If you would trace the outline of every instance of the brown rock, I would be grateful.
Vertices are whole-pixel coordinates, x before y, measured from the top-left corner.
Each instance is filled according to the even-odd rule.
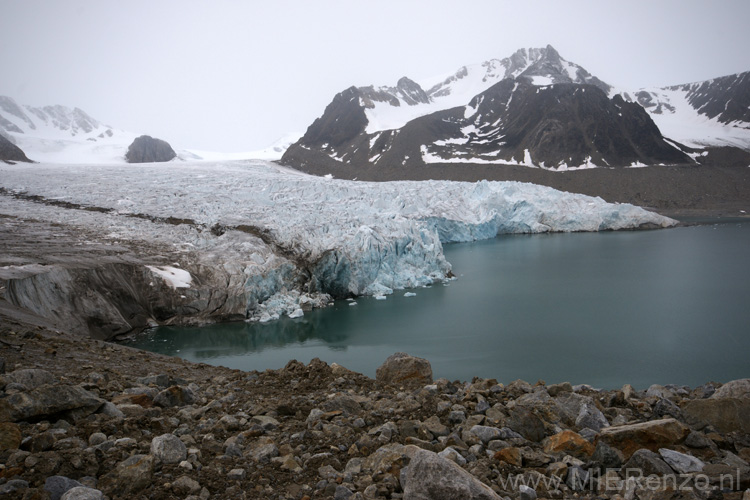
[[[750,398],[724,398],[714,399],[692,399],[683,406],[682,411],[689,425],[697,429],[710,425],[720,432],[725,433],[739,431],[746,434],[750,433],[750,418],[746,417],[750,414]]]
[[[545,439],[544,444],[544,448],[545,453],[565,453],[580,458],[589,458],[594,452],[594,446],[577,433],[569,430],[566,430]]]
[[[401,352],[389,356],[386,360],[376,371],[376,380],[383,383],[410,385],[425,385],[433,382],[431,366],[428,360],[412,356]]]
[[[146,394],[122,394],[113,398],[111,402],[116,405],[127,404],[133,404],[138,405],[144,408],[149,408],[153,406],[153,399]]]
[[[507,463],[518,467],[522,467],[522,457],[520,449],[516,447],[509,447],[498,450],[494,455],[493,458],[497,460],[503,461]]]
[[[640,423],[615,426],[602,429],[598,437],[598,441],[602,441],[612,447],[621,450],[627,460],[638,449],[644,448],[655,452],[662,447],[667,447],[682,442],[689,433],[689,428],[672,418],[669,418]]]
[[[20,428],[17,424],[8,422],[0,422],[0,451],[9,450],[17,450],[21,444],[22,436]]]

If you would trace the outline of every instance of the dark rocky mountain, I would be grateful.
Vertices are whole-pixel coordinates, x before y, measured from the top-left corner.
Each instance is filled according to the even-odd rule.
[[[682,97],[694,109],[700,114],[725,124],[741,122],[745,128],[750,128],[750,71],[743,73],[716,78],[706,81],[654,89],[644,89],[634,93],[636,101],[653,114],[671,114],[677,111],[676,107],[679,103],[674,102],[676,97]]]
[[[474,97],[468,105],[435,112],[410,121],[401,128],[368,134],[366,128],[368,124],[362,91],[353,87],[337,95],[321,117],[314,122],[299,142],[289,148],[282,161],[295,167],[308,163],[331,165],[342,163],[355,167],[379,166],[407,168],[429,164],[458,164],[465,163],[522,165],[564,170],[583,166],[620,167],[636,165],[688,163],[692,161],[687,155],[665,141],[648,114],[640,105],[626,102],[619,94],[610,99],[599,86],[567,83],[544,86],[534,86],[524,76],[517,79],[505,79]]]
[[[0,133],[0,161],[11,162],[31,162],[31,161],[22,150],[3,135]]]
[[[662,209],[720,209],[725,213],[750,210],[750,72],[690,84],[628,92],[614,89],[579,66],[562,58],[551,46],[541,49],[521,49],[510,57],[460,68],[456,73],[428,86],[403,77],[395,87],[351,87],[337,95],[303,137],[285,151],[281,163],[312,174],[363,180],[449,179],[465,181],[490,180],[519,180],[602,197],[609,201],[628,202]]]
[[[136,138],[129,147],[126,156],[127,163],[137,163],[166,162],[176,158],[176,153],[167,142],[157,138],[153,138],[147,135],[143,135]]]

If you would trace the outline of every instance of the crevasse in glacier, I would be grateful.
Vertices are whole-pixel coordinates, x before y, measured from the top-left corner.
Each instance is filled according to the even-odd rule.
[[[600,199],[526,183],[481,181],[476,183],[441,181],[360,182],[310,176],[262,161],[232,161],[130,165],[126,168],[110,165],[0,165],[3,189],[77,204],[112,209],[105,217],[87,219],[87,225],[102,225],[101,229],[126,238],[168,243],[181,250],[201,253],[204,261],[223,262],[224,268],[242,269],[249,316],[258,317],[259,305],[275,297],[282,313],[299,315],[301,291],[342,297],[352,295],[384,295],[396,289],[420,286],[449,277],[451,268],[443,255],[442,244],[492,238],[499,234],[632,229],[644,227],[669,227],[677,222],[632,205],[608,203]],[[176,226],[164,233],[164,226],[140,224],[125,216],[135,214],[156,218],[175,218],[191,222],[197,228],[227,227],[227,232],[216,236],[210,231],[185,231]],[[271,318],[280,311],[262,310]],[[265,246],[258,240],[249,235],[260,235]],[[306,276],[306,283],[299,282],[300,274]],[[287,294],[283,301],[276,294]]]

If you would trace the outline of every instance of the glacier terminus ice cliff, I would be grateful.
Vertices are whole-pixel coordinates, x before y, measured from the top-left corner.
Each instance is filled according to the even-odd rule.
[[[397,289],[423,286],[452,277],[451,265],[443,256],[443,244],[491,238],[501,234],[665,228],[677,222],[633,205],[608,203],[604,200],[526,183],[481,181],[474,183],[443,181],[358,182],[306,175],[265,161],[235,161],[126,165],[0,165],[0,209],[4,231],[37,231],[48,235],[34,252],[26,253],[21,248],[5,249],[0,264],[0,285],[7,300],[57,322],[68,331],[100,338],[118,337],[156,324],[195,323],[233,319],[268,321],[284,316],[301,317],[306,309],[326,305],[332,299],[363,295],[386,295]]]

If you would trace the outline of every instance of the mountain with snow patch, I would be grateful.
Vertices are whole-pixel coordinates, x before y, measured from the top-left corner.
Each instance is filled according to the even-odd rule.
[[[450,76],[421,84],[404,77],[393,87],[352,87],[336,95],[324,112],[282,158],[284,164],[307,171],[357,172],[413,169],[436,165],[472,164],[535,167],[557,171],[601,167],[638,167],[652,165],[692,165],[706,160],[705,146],[736,146],[750,150],[747,110],[748,79],[740,75],[698,84],[631,93],[621,92],[560,55],[553,47],[521,50],[509,57],[463,67]],[[685,127],[691,116],[702,126]],[[668,124],[682,124],[682,134]],[[730,152],[744,158],[743,151]],[[662,124],[673,136],[660,130]]]
[[[0,133],[23,150],[30,159],[36,161],[58,163],[125,163],[124,157],[129,144],[139,135],[115,129],[106,125],[91,117],[83,110],[59,105],[36,107],[20,105],[12,98],[0,95]]]
[[[707,146],[732,146],[750,151],[750,71],[743,73],[716,78],[701,82],[658,88],[646,88],[633,92],[621,91],[621,95],[627,100],[637,102],[651,114],[652,118],[665,136],[680,143],[696,148],[703,148]]]

